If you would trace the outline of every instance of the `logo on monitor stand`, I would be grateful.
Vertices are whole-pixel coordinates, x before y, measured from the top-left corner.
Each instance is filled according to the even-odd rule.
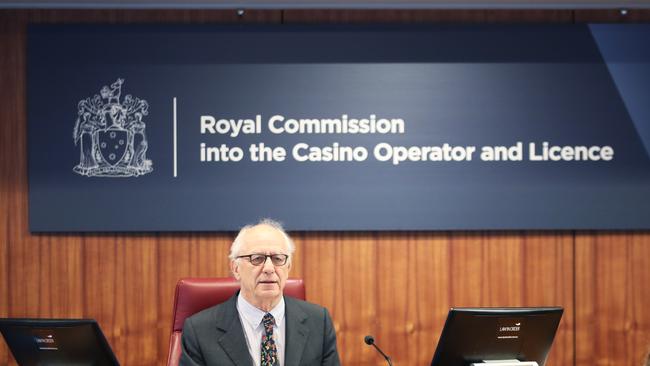
[[[39,350],[54,351],[58,350],[57,342],[53,335],[47,330],[33,330],[33,339],[36,345]]]
[[[519,339],[522,329],[522,320],[518,318],[514,319],[510,318],[504,319],[499,319],[497,323],[497,339]]]
[[[146,124],[141,120],[148,115],[148,105],[147,101],[128,94],[120,101],[124,79],[117,79],[112,85],[102,87],[99,93],[78,102],[78,115],[73,132],[74,143],[80,148],[80,162],[72,169],[75,173],[90,177],[137,177],[153,171],[152,161],[146,158],[148,144],[145,133]]]

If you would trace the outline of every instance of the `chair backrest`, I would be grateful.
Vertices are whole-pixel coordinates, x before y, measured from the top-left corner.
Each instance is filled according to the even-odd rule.
[[[223,302],[233,296],[240,287],[239,283],[233,278],[185,278],[179,280],[176,286],[173,309],[172,330],[170,338],[167,366],[177,366],[181,355],[181,343],[182,329],[186,318],[202,310]],[[303,280],[301,279],[289,278],[285,286],[284,294],[299,299],[305,299],[305,290]]]

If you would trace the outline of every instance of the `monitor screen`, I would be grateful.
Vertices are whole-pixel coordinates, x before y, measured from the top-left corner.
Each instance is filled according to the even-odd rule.
[[[534,361],[540,366],[544,365],[563,312],[562,307],[547,307],[545,308],[454,308],[450,310],[431,364],[433,366],[466,366],[484,361],[509,360]]]
[[[22,366],[51,365],[60,365],[79,366],[83,365],[104,366],[120,366],[100,328],[94,319],[0,319],[0,330],[18,364]]]

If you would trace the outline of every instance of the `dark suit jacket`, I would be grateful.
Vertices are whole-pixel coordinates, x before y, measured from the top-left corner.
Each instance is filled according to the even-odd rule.
[[[253,366],[253,362],[250,356],[236,306],[237,294],[225,302],[202,311],[186,319],[183,329],[182,340],[182,354],[180,360],[180,366],[196,366],[200,365],[211,366],[227,366],[231,365],[242,366]],[[285,342],[285,366],[339,365],[340,363],[336,347],[336,338],[331,319],[327,310],[317,305],[285,296],[286,337]]]

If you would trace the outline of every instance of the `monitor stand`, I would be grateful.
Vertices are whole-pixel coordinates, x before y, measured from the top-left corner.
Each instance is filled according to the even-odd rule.
[[[510,360],[485,360],[481,363],[473,363],[469,366],[539,366],[537,362],[531,361],[521,361],[514,359]]]

